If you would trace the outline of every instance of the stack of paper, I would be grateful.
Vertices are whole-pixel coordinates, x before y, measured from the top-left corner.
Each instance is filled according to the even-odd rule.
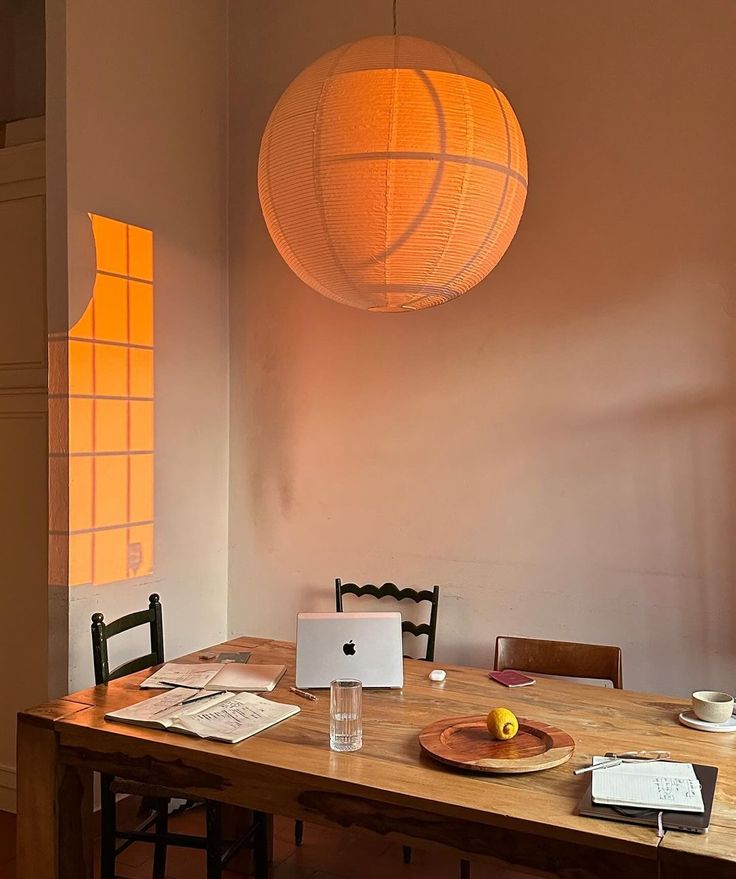
[[[699,781],[691,764],[656,761],[631,760],[612,767],[592,770],[592,798],[594,803],[613,806],[701,813],[705,810]],[[605,761],[606,757],[593,757],[593,763]]]
[[[278,665],[227,663],[167,663],[142,683],[141,689],[152,688],[187,687],[194,689],[237,692],[247,691],[254,692],[269,692],[273,690],[286,671],[286,666]]]

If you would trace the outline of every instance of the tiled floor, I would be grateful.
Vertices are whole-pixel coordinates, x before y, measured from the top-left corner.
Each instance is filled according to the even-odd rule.
[[[403,865],[401,846],[375,836],[305,825],[304,845],[297,849],[293,843],[293,821],[276,817],[274,828],[274,867],[271,879],[405,879],[459,879],[459,859],[450,853],[414,849],[411,865]],[[205,879],[204,853],[196,851],[170,847],[167,862],[167,879]],[[152,850],[150,845],[136,843],[118,858],[117,872],[120,879],[150,879]],[[15,877],[15,816],[0,812],[0,879],[31,879],[31,877]],[[200,833],[203,828],[203,816],[195,811],[172,818],[172,830]],[[522,874],[496,870],[478,862],[472,866],[471,879],[523,879]],[[242,879],[242,874],[225,870],[225,879]]]

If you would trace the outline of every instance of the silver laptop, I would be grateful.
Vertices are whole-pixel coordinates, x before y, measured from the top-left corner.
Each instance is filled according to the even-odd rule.
[[[301,688],[314,688],[329,687],[332,680],[340,678],[360,679],[364,687],[402,688],[403,684],[403,672],[401,614],[397,612],[342,613],[299,613],[297,619],[297,646],[296,685]]]

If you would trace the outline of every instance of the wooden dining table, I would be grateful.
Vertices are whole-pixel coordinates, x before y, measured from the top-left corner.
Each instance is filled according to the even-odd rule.
[[[26,879],[88,879],[92,876],[93,822],[92,778],[95,771],[180,789],[186,798],[212,800],[317,823],[361,830],[417,847],[445,847],[464,857],[501,863],[568,879],[723,879],[736,876],[736,735],[703,733],[679,725],[677,716],[688,704],[677,698],[541,678],[533,686],[508,690],[489,680],[485,669],[446,665],[446,681],[430,682],[427,662],[405,659],[405,682],[402,690],[366,690],[363,699],[363,748],[355,753],[335,753],[328,748],[329,693],[320,691],[317,702],[303,700],[288,690],[294,685],[295,645],[285,641],[240,637],[206,650],[251,651],[250,662],[286,664],[288,672],[268,698],[299,705],[300,714],[234,746],[105,720],[104,713],[151,697],[156,691],[138,689],[148,670],[23,711],[18,718],[18,876]],[[592,755],[642,749],[669,750],[674,760],[718,766],[719,774],[709,833],[700,835],[669,831],[661,839],[653,828],[578,816],[577,806],[590,777],[572,775],[572,770],[590,763]],[[574,738],[575,750],[570,762],[544,771],[510,776],[459,772],[422,754],[417,734],[438,719],[484,714],[498,704],[508,707],[521,717],[555,725]],[[198,662],[200,651],[182,659]]]

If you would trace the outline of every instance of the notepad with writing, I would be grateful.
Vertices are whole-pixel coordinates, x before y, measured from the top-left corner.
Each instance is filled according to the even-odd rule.
[[[140,684],[142,689],[155,688],[185,687],[218,691],[244,692],[271,692],[286,672],[286,666],[250,663],[246,664],[238,663],[168,663]]]
[[[701,813],[705,810],[700,783],[691,764],[662,761],[646,761],[638,760],[592,771],[592,803],[610,806]],[[593,763],[604,761],[606,757],[593,757]]]
[[[188,688],[176,688],[129,707],[109,712],[105,716],[106,721],[116,721],[151,728],[158,728],[228,743],[237,743],[278,723],[300,712],[299,706],[279,703],[264,699],[252,693],[208,693],[201,691],[195,694]],[[185,704],[185,700],[195,698],[190,704]]]

